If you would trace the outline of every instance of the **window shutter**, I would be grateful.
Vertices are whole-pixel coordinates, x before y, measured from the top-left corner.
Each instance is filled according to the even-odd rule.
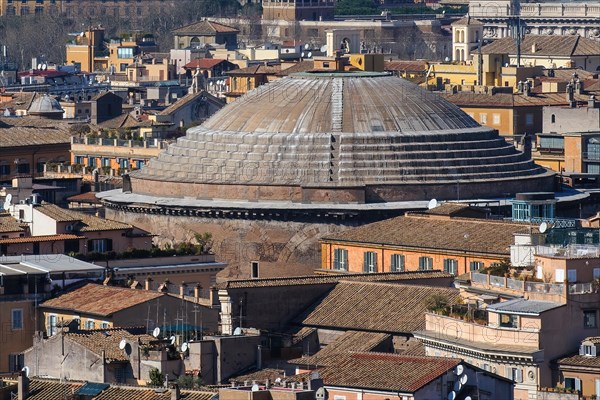
[[[334,249],[334,253],[333,258],[334,256],[333,263],[333,269],[338,270],[339,270],[339,249]]]
[[[106,239],[106,251],[112,251],[113,249],[113,240],[111,239]]]
[[[597,349],[596,345],[593,345],[591,348],[591,355],[595,357],[596,355],[597,357]]]
[[[582,344],[579,349],[579,355],[585,355],[584,347]]]
[[[575,378],[575,390],[580,391],[581,389],[581,380],[579,378]]]
[[[370,272],[377,273],[377,257],[376,253],[372,252],[374,253],[370,253],[371,262],[372,266],[372,271],[368,271]]]
[[[88,252],[92,252],[94,251],[93,242],[92,240],[88,240],[87,243],[87,250]]]
[[[518,383],[522,383],[523,381],[522,373],[522,369],[520,368],[519,367],[516,371],[516,380]]]
[[[505,366],[505,377],[511,380],[512,380],[512,368],[507,366],[506,368]]]
[[[369,271],[369,254],[370,253],[366,252],[364,254],[364,260],[363,271],[366,273],[370,272]]]

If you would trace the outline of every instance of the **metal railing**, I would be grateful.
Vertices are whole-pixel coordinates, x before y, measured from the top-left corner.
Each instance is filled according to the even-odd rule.
[[[591,282],[589,283],[583,283],[569,284],[568,288],[569,292],[569,294],[582,294],[599,293],[600,291],[600,287],[597,283]]]
[[[574,258],[595,258],[600,257],[600,247],[593,245],[579,245],[571,244],[573,245],[561,246],[536,246],[536,254],[538,255],[569,259]]]

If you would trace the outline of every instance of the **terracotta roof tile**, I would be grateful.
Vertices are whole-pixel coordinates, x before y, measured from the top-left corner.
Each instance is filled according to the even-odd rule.
[[[77,202],[94,203],[101,204],[100,200],[96,197],[97,192],[87,192],[68,197],[67,200],[69,202]]]
[[[84,384],[72,382],[66,383],[61,383],[57,381],[35,379],[30,381],[29,390],[30,395],[26,400],[59,400],[68,398],[78,389]]]
[[[128,224],[102,218],[69,209],[65,209],[50,203],[44,203],[34,208],[38,211],[58,222],[81,222],[82,226],[76,229],[81,232],[105,231],[112,230],[121,230],[130,229],[134,226]]]
[[[65,333],[65,339],[71,340],[88,349],[96,355],[101,356],[104,350],[107,361],[128,361],[129,359],[122,350],[119,349],[119,344],[122,339],[130,341],[139,341],[144,344],[148,344],[151,341],[156,340],[153,336],[145,334],[135,334],[124,328],[116,328],[112,329],[107,329],[84,331],[80,331],[72,333]]]
[[[191,61],[184,66],[184,68],[193,69],[197,68],[204,69],[209,69],[219,64],[226,62],[226,60],[222,59],[208,59],[205,58],[201,59],[196,59]]]
[[[472,252],[501,255],[510,255],[509,246],[513,244],[515,233],[528,233],[532,226],[526,224],[493,220],[470,218],[452,218],[430,215],[409,214],[405,216],[390,219],[355,228],[339,234],[321,239],[326,242],[345,242],[410,247],[459,251],[468,250]]]
[[[38,145],[63,144],[67,146],[70,145],[71,134],[66,123],[61,121],[27,117],[16,117],[10,118],[4,117],[0,119],[0,148],[11,147],[20,147]]]
[[[310,275],[279,278],[253,279],[243,280],[232,280],[214,285],[218,289],[233,289],[255,287],[289,286],[337,283],[342,280],[350,280],[378,282],[379,281],[408,281],[416,279],[431,279],[452,277],[449,274],[438,271],[417,271],[413,272],[404,272],[400,273],[396,272],[385,273],[353,274],[319,275]]]
[[[562,56],[567,57],[575,55],[600,55],[600,48],[597,41],[575,35],[559,35],[555,36],[543,35],[526,35],[523,40],[521,47],[521,54],[524,56]],[[483,54],[516,54],[516,45],[513,38],[507,37],[493,41],[490,45],[483,46],[481,50]],[[534,44],[535,46],[535,53],[532,52]]]
[[[0,215],[0,233],[24,232],[23,227],[19,224],[17,220],[11,216],[6,214],[4,215]]]
[[[240,31],[233,27],[228,26],[211,21],[203,20],[186,26],[184,26],[176,29],[172,31],[175,35],[186,35],[190,34],[205,35],[209,35],[217,33],[237,33]]]
[[[46,308],[68,310],[81,314],[92,314],[102,316],[110,316],[117,312],[131,307],[157,298],[164,295],[157,292],[125,288],[106,286],[91,283],[55,298],[48,300],[41,305]]]
[[[439,93],[443,98],[459,106],[474,106],[503,108],[541,106],[564,106],[568,105],[565,93],[534,93],[530,96],[526,96],[521,94],[499,93],[491,94],[467,92],[459,92],[457,93]],[[589,95],[587,94],[580,95],[576,93],[575,100],[580,103],[587,102]]]
[[[386,61],[384,64],[384,69],[387,71],[394,71],[421,72],[425,73],[427,71],[428,65],[427,61],[411,60],[399,60],[395,61]]]
[[[311,307],[298,321],[303,325],[315,327],[327,327],[342,330],[355,330],[392,333],[409,333],[425,328],[425,313],[434,294],[444,297],[451,304],[456,302],[459,297],[459,290],[452,288],[436,287],[401,284],[341,281],[324,298]]]
[[[326,346],[313,355],[290,360],[289,362],[293,364],[313,366],[326,366],[330,364],[335,356],[349,353],[353,351],[366,352],[371,351],[381,344],[392,337],[388,334],[354,331],[348,331]]]
[[[556,361],[559,365],[563,366],[570,366],[587,367],[598,368],[600,372],[600,356],[587,356],[576,354],[570,356],[559,359]]]
[[[29,243],[35,243],[44,242],[61,241],[68,240],[85,239],[85,237],[76,235],[68,234],[59,234],[55,235],[50,235],[30,236],[14,238],[0,239],[0,244],[6,244]]]
[[[460,359],[430,357],[413,357],[384,353],[355,353],[350,356],[337,359],[335,364],[320,371],[325,385],[332,386],[361,388],[388,391],[413,393],[461,363]]]

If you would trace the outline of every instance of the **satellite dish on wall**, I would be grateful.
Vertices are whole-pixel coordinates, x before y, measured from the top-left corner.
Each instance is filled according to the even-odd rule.
[[[310,43],[309,45],[308,43],[304,45],[304,49],[307,50],[311,49],[310,48]]]
[[[23,371],[24,372],[26,377],[29,377],[30,370],[28,366],[24,366],[26,367],[23,367],[21,371]]]
[[[260,388],[257,384],[253,384],[255,385],[252,385],[251,390],[253,392],[257,392],[261,389]]]
[[[122,339],[119,344],[119,349],[124,350],[126,348],[127,344],[127,343],[126,339]]]
[[[312,58],[312,52],[309,51],[307,55],[307,58]]]
[[[457,366],[456,366],[455,370],[455,374],[457,375],[461,375],[464,371],[464,367],[463,365],[459,365]]]
[[[41,70],[42,68],[42,64],[37,64],[37,70]]]
[[[448,394],[447,399],[450,400],[455,400],[456,398],[456,392],[452,391]]]
[[[542,222],[539,227],[540,234],[541,233],[545,233],[546,232],[548,228],[548,224],[546,222]]]
[[[242,329],[239,327],[238,327],[234,330],[233,335],[236,336],[242,335]]]
[[[468,376],[465,374],[463,374],[460,378],[460,382],[463,386],[464,385],[466,384],[468,380]]]
[[[453,390],[455,392],[459,392],[461,390],[462,386],[463,385],[459,382],[461,381],[457,381],[454,383]]]
[[[187,342],[184,342],[181,347],[181,352],[186,352],[188,350],[189,346]]]
[[[431,199],[428,204],[428,209],[433,209],[437,207],[438,205],[438,203],[436,199]]]
[[[325,45],[320,48],[320,52],[321,52],[325,53],[327,50],[327,46]]]
[[[160,329],[161,328],[157,327],[153,330],[152,335],[153,337],[158,338],[158,337],[160,334]]]
[[[170,344],[173,345],[174,345],[176,341],[176,337],[175,336],[171,336],[170,339]]]

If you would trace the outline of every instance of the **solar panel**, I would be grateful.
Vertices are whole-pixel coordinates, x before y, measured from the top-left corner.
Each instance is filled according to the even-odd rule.
[[[110,385],[105,383],[100,383],[86,382],[76,393],[77,395],[86,396],[96,396],[98,395],[105,390],[110,387]]]

